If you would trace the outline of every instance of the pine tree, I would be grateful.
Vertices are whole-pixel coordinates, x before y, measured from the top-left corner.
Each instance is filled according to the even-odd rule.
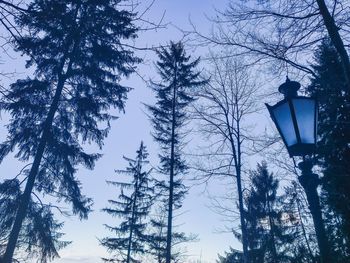
[[[153,83],[153,88],[156,94],[157,101],[155,106],[147,106],[151,113],[154,130],[153,136],[156,141],[161,146],[160,163],[160,170],[162,174],[169,176],[169,181],[162,180],[159,185],[164,191],[168,192],[167,203],[168,205],[167,230],[166,263],[170,263],[171,259],[172,236],[173,210],[180,207],[186,192],[186,188],[184,185],[180,176],[186,173],[187,167],[181,152],[183,145],[184,134],[182,129],[185,125],[187,119],[186,108],[194,99],[191,95],[195,88],[203,85],[205,81],[200,80],[200,73],[195,70],[200,60],[198,59],[191,61],[191,56],[187,56],[182,43],[176,43],[170,42],[169,48],[161,48],[157,53],[159,60],[157,63],[157,69],[162,81],[158,83]]]
[[[133,24],[134,14],[123,9],[119,0],[73,0],[69,1],[57,0],[48,1],[42,0],[35,0],[28,5],[28,11],[19,15],[16,22],[23,30],[24,35],[16,40],[16,49],[28,56],[27,67],[35,66],[34,77],[19,80],[11,85],[11,89],[1,102],[0,109],[9,112],[11,118],[8,127],[8,137],[0,146],[0,161],[11,152],[16,151],[16,156],[20,161],[32,162],[31,168],[27,171],[25,188],[21,196],[20,201],[7,246],[2,262],[11,263],[19,234],[26,216],[33,191],[54,196],[71,204],[73,213],[85,219],[91,209],[91,200],[81,194],[81,186],[75,175],[78,164],[91,169],[100,155],[85,152],[82,143],[95,143],[101,148],[110,128],[110,121],[116,118],[110,113],[110,109],[124,110],[124,105],[129,89],[119,84],[121,77],[129,75],[133,70],[132,66],[139,61],[132,52],[125,49],[121,41],[136,37],[137,28]]]
[[[343,257],[349,257],[350,253],[350,149],[349,145],[350,137],[350,94],[347,87],[341,64],[340,59],[336,50],[331,44],[329,39],[325,39],[318,50],[315,54],[315,65],[313,66],[316,76],[311,79],[311,83],[307,90],[310,95],[316,97],[319,105],[318,128],[318,134],[319,138],[318,143],[317,156],[318,164],[321,168],[323,174],[322,181],[322,195],[324,206],[327,211],[326,227],[329,234],[333,233],[330,237],[334,245],[333,252],[343,250]],[[345,245],[346,249],[340,249]],[[338,233],[336,238],[333,234]],[[339,256],[333,255],[334,259]],[[339,230],[335,229],[340,226]],[[334,224],[336,220],[338,223]]]
[[[110,252],[114,253],[115,257],[106,261],[127,262],[125,263],[138,262],[135,256],[145,254],[147,238],[146,228],[147,224],[145,219],[147,219],[153,202],[153,188],[150,182],[150,176],[151,170],[145,171],[144,166],[148,164],[147,158],[148,153],[142,141],[136,155],[136,159],[124,158],[130,165],[124,170],[117,170],[118,174],[133,177],[130,183],[121,181],[115,182],[108,181],[108,184],[120,187],[121,191],[118,200],[109,200],[111,207],[102,210],[115,217],[119,217],[123,220],[120,225],[115,227],[106,225],[107,229],[117,236],[103,238],[100,243]],[[125,193],[130,189],[130,194]]]
[[[251,172],[251,178],[252,186],[248,194],[245,199],[246,207],[245,215],[247,226],[247,235],[249,251],[249,262],[262,262],[271,263],[284,262],[286,257],[285,244],[291,241],[289,236],[287,235],[281,219],[282,214],[279,207],[277,194],[278,184],[278,180],[274,178],[267,168],[267,165],[264,161],[262,164],[258,164],[257,170]]]

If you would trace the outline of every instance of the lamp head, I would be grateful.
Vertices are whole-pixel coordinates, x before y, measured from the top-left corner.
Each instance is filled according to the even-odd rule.
[[[283,100],[272,106],[266,104],[272,119],[276,126],[284,142],[291,157],[294,156],[303,156],[312,154],[315,150],[317,134],[317,103],[315,99],[309,97],[299,96],[297,94],[301,84],[295,81],[290,81],[287,76],[286,82],[279,87],[279,91],[286,97]]]

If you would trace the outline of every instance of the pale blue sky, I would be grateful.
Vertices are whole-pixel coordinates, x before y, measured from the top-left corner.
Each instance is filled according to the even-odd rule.
[[[117,197],[118,193],[114,188],[106,185],[105,180],[115,180],[116,176],[113,170],[125,168],[125,163],[122,159],[123,155],[133,157],[142,139],[149,149],[152,164],[157,164],[157,146],[153,141],[150,135],[151,127],[145,114],[142,102],[150,103],[154,101],[152,92],[138,76],[134,75],[126,83],[135,89],[129,95],[125,115],[120,115],[119,119],[112,124],[112,129],[102,151],[104,155],[97,163],[95,168],[92,172],[81,168],[77,175],[82,182],[83,192],[94,199],[94,210],[87,221],[80,221],[76,218],[64,218],[65,226],[63,230],[66,234],[65,239],[73,241],[71,245],[61,251],[61,259],[55,260],[54,263],[93,263],[100,262],[100,258],[108,256],[106,250],[98,244],[97,238],[101,238],[108,234],[103,227],[103,223],[116,224],[117,220],[99,211],[106,206],[108,199]],[[203,262],[215,262],[218,253],[223,254],[230,246],[239,249],[240,245],[234,238],[232,234],[219,234],[215,231],[224,225],[220,217],[208,208],[210,202],[203,186],[192,187],[184,203],[184,214],[179,218],[178,223],[184,223],[181,227],[182,231],[195,233],[199,235],[199,242],[187,245],[189,257],[188,263],[201,258]],[[156,21],[166,10],[165,22],[171,22],[168,28],[146,33],[137,40],[137,46],[164,44],[171,40],[179,40],[182,36],[175,26],[189,29],[189,16],[196,26],[205,32],[210,30],[211,24],[205,17],[205,13],[210,16],[214,14],[214,6],[221,9],[226,5],[226,0],[157,0],[147,16]],[[22,166],[11,157],[7,157],[0,167],[1,180],[4,177],[12,177],[18,173]],[[22,72],[21,78],[27,74],[23,66],[23,60],[16,54],[16,60],[6,59],[6,63],[1,67],[5,70],[16,68],[16,72]],[[227,182],[211,181],[209,187],[210,194],[218,194],[225,190]],[[141,75],[147,78],[154,76],[154,69],[152,64],[140,66],[139,71]],[[3,139],[6,133],[3,126],[6,122],[6,115],[0,127],[0,139]],[[146,62],[156,59],[153,53],[147,53]],[[13,81],[13,79],[3,80],[5,84]]]

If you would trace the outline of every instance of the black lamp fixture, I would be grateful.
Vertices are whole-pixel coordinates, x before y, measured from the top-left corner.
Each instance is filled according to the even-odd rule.
[[[288,76],[286,82],[279,87],[278,91],[284,95],[284,99],[273,106],[266,104],[272,118],[287,148],[290,157],[310,155],[314,153],[316,144],[317,130],[317,103],[315,99],[309,97],[299,96],[298,97],[297,92],[300,88],[300,83],[294,81],[290,81]]]
[[[304,160],[298,164],[302,174],[297,177],[305,192],[314,223],[317,240],[320,252],[320,258],[322,263],[327,263],[331,262],[329,245],[325,230],[324,223],[322,217],[322,211],[318,194],[317,189],[320,180],[318,175],[312,172],[313,163],[311,157],[316,150],[317,128],[317,101],[311,97],[298,96],[297,92],[300,88],[300,83],[294,81],[290,81],[287,76],[286,82],[279,87],[279,92],[284,94],[284,99],[273,106],[266,105],[270,113],[271,117],[277,128],[285,144],[291,159],[295,156],[302,156]]]

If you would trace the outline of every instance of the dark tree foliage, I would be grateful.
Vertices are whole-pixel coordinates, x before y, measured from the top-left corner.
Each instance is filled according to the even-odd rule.
[[[57,0],[48,1],[36,0],[29,4],[27,12],[21,13],[16,22],[23,30],[23,35],[15,42],[17,50],[28,56],[27,67],[35,66],[34,77],[17,80],[0,103],[0,109],[9,113],[11,117],[8,127],[8,137],[0,146],[0,161],[11,152],[15,152],[18,159],[25,162],[33,162],[31,168],[26,171],[26,184],[16,216],[12,229],[4,259],[6,263],[10,262],[23,221],[28,219],[26,215],[33,191],[54,196],[72,205],[72,212],[85,219],[91,209],[91,200],[82,194],[79,181],[75,175],[78,164],[91,169],[100,155],[84,151],[82,144],[96,143],[101,148],[110,128],[110,121],[115,118],[110,109],[124,110],[124,105],[129,89],[119,84],[121,77],[129,75],[133,70],[131,66],[139,61],[131,51],[125,50],[121,41],[136,37],[137,28],[133,24],[134,14],[124,10],[119,0],[73,0],[69,1]]]
[[[142,141],[136,155],[136,159],[124,158],[130,165],[124,170],[117,170],[118,174],[130,176],[132,179],[130,183],[121,181],[115,182],[109,181],[106,183],[119,187],[121,191],[118,200],[109,200],[110,207],[102,210],[111,215],[122,219],[121,223],[117,226],[104,225],[115,235],[112,237],[102,238],[101,243],[109,252],[113,253],[114,258],[105,260],[109,262],[139,262],[136,257],[146,253],[146,243],[148,239],[146,231],[147,225],[146,220],[148,218],[153,201],[153,188],[150,177],[151,169],[146,171],[145,167],[148,163],[147,159],[148,153]]]
[[[326,234],[329,240],[329,244],[331,245],[331,256],[334,263],[348,262],[350,258],[349,243],[348,237],[346,235],[343,231],[344,224],[344,220],[341,215],[335,213],[334,209],[327,204],[327,198],[323,195],[324,218],[326,231]]]
[[[41,263],[46,263],[48,259],[52,259],[58,256],[58,250],[69,244],[69,242],[64,241],[60,241],[60,239],[63,235],[60,231],[63,225],[54,219],[50,206],[44,204],[39,201],[36,201],[31,199],[29,203],[27,215],[18,239],[18,243],[27,253],[25,260],[31,261],[34,258],[39,258]],[[20,182],[17,178],[12,180],[6,180],[0,184],[0,254],[4,253],[6,246],[7,237],[11,229],[12,223],[16,214],[16,208],[18,207],[21,194]]]
[[[162,212],[158,213],[157,217],[151,219],[150,222],[150,232],[148,240],[149,252],[153,257],[157,263],[164,263],[166,258],[166,254],[167,234],[167,226],[166,213]]]
[[[247,236],[249,252],[248,253],[249,262],[253,263],[266,262],[266,263],[273,262],[286,262],[287,256],[286,245],[292,241],[291,237],[286,232],[286,227],[283,223],[282,218],[282,213],[277,195],[278,184],[278,180],[273,177],[273,174],[268,172],[267,165],[264,161],[262,164],[258,164],[257,169],[251,172],[251,179],[252,185],[249,192],[245,198],[246,208],[244,214],[247,226]]]
[[[187,170],[186,163],[182,156],[182,151],[184,136],[183,127],[185,126],[187,118],[186,108],[194,99],[191,95],[194,89],[204,84],[205,81],[200,80],[200,74],[196,69],[200,59],[191,60],[191,56],[187,55],[181,42],[177,43],[170,42],[168,49],[164,47],[157,51],[159,59],[156,65],[161,81],[157,83],[153,83],[153,89],[156,94],[157,101],[155,106],[147,106],[151,114],[152,122],[154,129],[153,137],[159,144],[161,148],[160,159],[160,172],[165,175],[169,175],[169,180],[164,180],[159,182],[158,186],[164,194],[167,192],[166,203],[168,204],[167,233],[167,247],[166,262],[170,263],[171,257],[171,249],[173,209],[180,208],[183,199],[187,190],[183,183],[181,175],[185,174]]]
[[[242,251],[239,251],[234,249],[230,247],[230,248],[229,252],[225,252],[225,254],[224,256],[218,255],[218,260],[217,258],[216,263],[242,263],[243,261],[243,255]]]
[[[327,213],[327,221],[332,217],[331,221],[327,225],[328,231],[333,232],[332,237],[338,231],[338,239],[336,246],[346,246],[345,255],[350,256],[350,151],[350,94],[346,84],[339,57],[337,52],[328,39],[325,39],[315,55],[316,64],[313,67],[316,73],[315,77],[311,79],[311,83],[307,90],[309,94],[317,98],[319,105],[318,135],[319,135],[317,155],[318,163],[322,169],[323,174],[322,183],[323,196],[326,208],[330,208]],[[331,251],[337,251],[341,247],[336,247]],[[334,229],[335,226],[340,227],[340,231]],[[338,224],[333,224],[335,219]]]

